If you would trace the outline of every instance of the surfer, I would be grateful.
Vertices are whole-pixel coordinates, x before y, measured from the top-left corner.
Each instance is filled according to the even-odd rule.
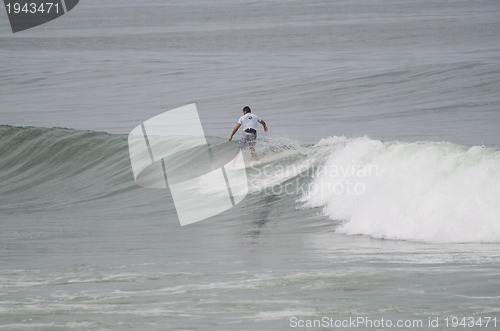
[[[255,147],[257,135],[257,123],[261,123],[263,126],[265,132],[269,131],[266,124],[260,117],[256,115],[251,113],[250,107],[246,106],[242,109],[244,115],[240,117],[229,139],[231,142],[233,137],[240,127],[243,126],[244,129],[243,134],[239,142],[239,150],[245,149],[248,143],[251,151],[251,155],[253,160],[258,160],[255,151]]]

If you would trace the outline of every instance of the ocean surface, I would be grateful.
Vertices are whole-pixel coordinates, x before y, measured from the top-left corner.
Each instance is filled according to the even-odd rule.
[[[342,1],[244,0],[103,1],[83,0],[71,12],[52,22],[13,35],[5,11],[0,8],[0,330],[475,330],[500,328],[500,4],[498,0],[461,1],[357,0]],[[263,161],[247,168],[249,195],[234,208],[204,221],[181,227],[170,189],[148,189],[136,185],[129,156],[128,133],[144,121],[168,110],[195,102],[210,148],[235,153],[239,132],[232,143],[226,142],[246,104],[269,125],[269,132],[258,131],[257,154]],[[196,164],[202,162],[194,149],[189,157]]]

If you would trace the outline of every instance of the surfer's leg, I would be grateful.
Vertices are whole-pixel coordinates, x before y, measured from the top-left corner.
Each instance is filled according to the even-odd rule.
[[[257,156],[255,152],[256,139],[256,135],[252,134],[251,137],[247,138],[249,139],[248,145],[249,144],[250,147],[252,160],[256,161],[258,160]]]
[[[240,149],[241,150],[242,150],[246,148],[247,142],[247,138],[244,133],[239,142],[239,148],[238,153]]]
[[[246,148],[247,142],[245,136],[244,134],[239,141],[239,146],[236,153],[234,160],[232,164],[232,166],[235,166],[236,161],[236,157],[240,152],[241,151]]]
[[[251,156],[253,161],[258,161],[258,158],[255,152],[255,149],[253,148],[251,148]]]

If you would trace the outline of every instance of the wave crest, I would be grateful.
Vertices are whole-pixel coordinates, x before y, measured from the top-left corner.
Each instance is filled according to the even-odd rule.
[[[327,160],[316,174],[308,192],[301,198],[306,207],[322,207],[325,215],[339,222],[338,232],[354,235],[360,234],[378,238],[431,242],[500,242],[500,150],[491,148],[473,147],[469,148],[445,142],[383,142],[366,138],[349,139],[333,137],[321,141],[318,145],[331,149]],[[339,186],[346,188],[350,182],[352,190],[339,190]]]

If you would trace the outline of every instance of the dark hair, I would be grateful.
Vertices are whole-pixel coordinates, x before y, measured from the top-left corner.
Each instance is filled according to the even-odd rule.
[[[251,113],[251,110],[249,106],[245,106],[242,110],[246,113]]]

